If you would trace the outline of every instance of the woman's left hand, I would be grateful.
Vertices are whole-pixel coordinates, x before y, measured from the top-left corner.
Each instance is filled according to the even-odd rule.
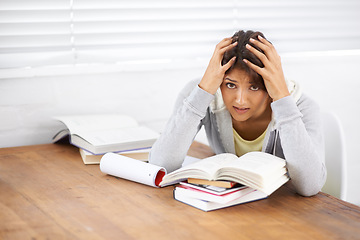
[[[286,84],[281,63],[281,59],[273,45],[265,39],[259,35],[257,40],[251,38],[250,42],[261,49],[264,53],[260,52],[249,44],[246,45],[247,49],[251,51],[255,56],[259,58],[262,63],[263,63],[264,67],[262,68],[245,59],[242,60],[252,69],[263,77],[265,86],[270,97],[275,101],[290,95]]]

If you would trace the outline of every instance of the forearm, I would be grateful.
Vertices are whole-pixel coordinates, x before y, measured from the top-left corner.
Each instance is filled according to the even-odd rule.
[[[170,172],[180,168],[183,161],[195,137],[201,126],[201,121],[205,116],[207,108],[214,97],[208,93],[196,86],[187,97],[180,96],[175,105],[175,109],[159,139],[155,143],[152,148],[149,158],[149,162],[153,164],[165,167],[169,173]]]
[[[306,196],[314,195],[320,191],[326,178],[326,170],[324,162],[324,149],[322,131],[320,116],[320,112],[318,108],[314,106],[301,112],[295,103],[291,96],[289,96],[273,103],[272,104],[273,111],[277,126],[280,136],[282,149],[287,162],[287,167],[294,186],[299,194]]]

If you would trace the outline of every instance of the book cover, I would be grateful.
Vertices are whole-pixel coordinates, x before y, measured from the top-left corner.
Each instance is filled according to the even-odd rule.
[[[260,191],[254,190],[248,193],[243,196],[231,201],[224,203],[213,202],[191,197],[188,196],[183,194],[178,188],[175,188],[173,192],[174,198],[175,199],[190,206],[194,207],[206,212],[228,207],[259,200],[264,199],[268,197],[267,194],[264,193]]]
[[[145,150],[131,151],[126,151],[118,153],[117,154],[141,161],[146,162],[148,161],[148,157],[150,150],[151,149],[143,149]],[[79,148],[79,151],[84,164],[100,164],[101,159],[104,155],[102,154],[96,155],[89,152],[83,149]]]

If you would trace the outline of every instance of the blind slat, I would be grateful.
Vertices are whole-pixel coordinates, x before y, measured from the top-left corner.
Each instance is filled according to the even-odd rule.
[[[70,20],[69,10],[14,10],[0,10],[0,23],[36,23],[40,23],[65,22],[69,22]]]
[[[1,3],[0,8],[3,10],[41,10],[60,9],[69,9],[69,0],[50,0],[52,1],[44,0],[1,0]]]
[[[70,30],[69,25],[68,23],[33,23],[29,22],[31,23],[18,23],[6,24],[0,23],[0,30],[1,32],[0,36],[12,36],[17,37],[26,36],[49,35],[70,34]]]
[[[218,41],[233,34],[236,30],[245,29],[260,30],[271,40],[280,53],[287,53],[303,51],[324,51],[360,49],[360,2],[353,0],[301,0],[288,1],[284,0],[252,1],[236,0],[223,2],[216,0],[187,0],[179,1],[157,0],[150,1],[140,0],[127,1],[109,0],[2,0],[0,7],[0,74],[1,69],[80,64],[116,64],[127,61],[166,59],[186,62],[209,57]]]
[[[22,49],[38,47],[40,48],[43,47],[48,47],[55,46],[53,47],[62,46],[71,46],[70,38],[70,34],[68,35],[42,35],[20,36],[0,36],[0,48],[17,48]]]
[[[0,61],[3,69],[24,68],[24,66],[38,67],[45,66],[70,65],[74,64],[74,56],[72,51],[68,48],[69,49],[60,49],[57,51],[50,51],[50,49],[46,49],[49,51],[40,51],[26,52],[16,53],[12,52],[11,54],[5,53],[0,54]]]

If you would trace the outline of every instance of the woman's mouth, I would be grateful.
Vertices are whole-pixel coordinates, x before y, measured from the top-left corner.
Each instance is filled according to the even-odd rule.
[[[250,110],[250,108],[240,108],[233,106],[233,107],[238,114],[243,114]]]

